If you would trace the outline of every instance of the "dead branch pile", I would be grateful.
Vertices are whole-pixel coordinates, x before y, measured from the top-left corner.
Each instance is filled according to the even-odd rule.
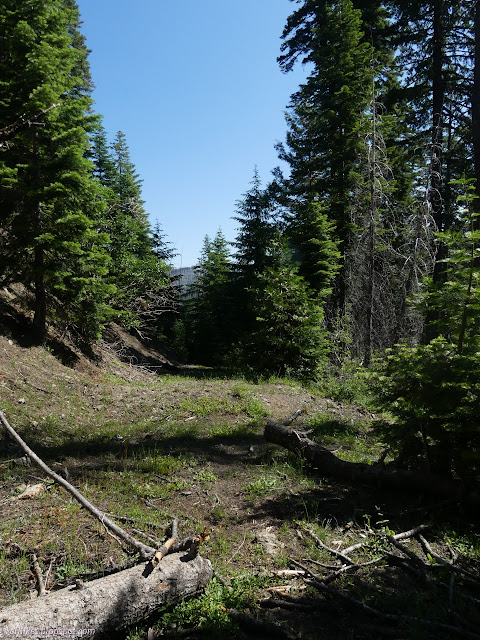
[[[457,602],[468,601],[474,612],[479,606],[480,578],[479,574],[456,563],[457,558],[453,552],[450,561],[434,551],[425,536],[430,527],[423,524],[408,531],[393,535],[387,531],[379,532],[372,531],[359,542],[344,548],[340,541],[335,541],[336,548],[327,545],[317,536],[311,527],[303,526],[303,530],[310,535],[318,546],[333,557],[333,565],[311,560],[291,561],[297,568],[295,574],[303,577],[305,583],[317,589],[324,597],[320,602],[290,596],[280,587],[270,590],[273,596],[265,599],[260,604],[265,608],[292,608],[312,613],[318,612],[324,603],[335,608],[341,607],[350,610],[356,615],[355,624],[359,629],[367,629],[381,637],[398,637],[402,626],[414,625],[430,631],[443,633],[448,637],[459,637],[480,640],[480,633],[478,615],[470,619],[458,612]],[[447,611],[450,621],[446,622],[394,612],[380,610],[338,588],[334,588],[331,584],[347,574],[366,573],[380,566],[394,566],[407,573],[409,577],[429,591],[431,599],[435,590],[439,590],[438,597],[444,601],[443,611]],[[415,540],[416,548],[405,544],[410,540]],[[375,556],[365,560],[365,552]],[[356,560],[353,554],[361,555]],[[449,577],[444,579],[445,571]]]

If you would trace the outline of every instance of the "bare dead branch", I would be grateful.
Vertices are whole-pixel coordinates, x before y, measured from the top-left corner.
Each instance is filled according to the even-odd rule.
[[[421,618],[400,614],[393,614],[380,611],[354,598],[315,579],[305,581],[320,591],[328,594],[342,601],[349,606],[360,610],[369,615],[396,622],[412,622],[419,623],[432,629],[436,629],[452,633],[456,635],[474,640],[480,640],[480,635],[457,626],[449,625]]]
[[[445,559],[435,552],[433,550],[427,540],[419,533],[418,538],[420,541],[425,554],[428,557],[429,556],[433,558],[438,562],[443,565],[450,567],[451,570],[455,572],[463,575],[467,577],[474,582],[479,583],[480,581],[480,576],[462,568]]]
[[[394,540],[398,541],[407,539],[416,536],[417,534],[430,528],[430,525],[426,524],[421,524],[419,526],[404,532],[399,533],[392,536]],[[343,550],[344,555],[348,555],[352,552],[359,549],[368,544],[368,539],[367,541],[363,541],[350,546]]]
[[[310,535],[313,538],[317,545],[326,550],[331,554],[340,559],[344,564],[349,565],[355,565],[355,562],[349,558],[346,554],[339,551],[331,548],[324,544],[309,527],[303,527]]]
[[[36,122],[38,119],[60,105],[60,103],[55,103],[46,109],[30,117],[26,114],[21,115],[15,122],[1,129],[0,130],[0,148],[6,146],[6,142],[11,139],[20,132],[33,126],[38,126],[43,123]]]
[[[50,477],[63,487],[85,508],[106,527],[112,531],[122,540],[130,546],[136,549],[143,558],[150,558],[155,552],[155,548],[148,546],[137,540],[108,518],[106,514],[98,509],[91,503],[74,487],[66,480],[50,469],[28,446],[18,434],[11,426],[0,409],[0,421],[10,435],[21,447],[29,457],[36,464]]]
[[[33,568],[37,581],[38,595],[39,597],[43,596],[47,593],[42,571],[35,553],[32,553],[32,562]]]

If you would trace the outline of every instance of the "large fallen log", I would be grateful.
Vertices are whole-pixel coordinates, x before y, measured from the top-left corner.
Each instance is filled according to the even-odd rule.
[[[323,475],[343,479],[355,484],[362,483],[388,489],[393,489],[439,495],[448,498],[465,498],[474,503],[480,503],[480,496],[476,493],[465,494],[465,489],[462,482],[448,478],[409,470],[395,469],[378,465],[345,461],[340,459],[327,449],[311,440],[305,435],[283,424],[268,421],[265,427],[264,436],[267,441],[281,446],[301,456]]]
[[[31,640],[54,636],[95,638],[127,627],[147,618],[161,605],[182,600],[201,591],[212,577],[213,573],[210,561],[199,556],[188,561],[184,553],[175,553],[167,556],[151,571],[151,563],[144,563],[118,573],[86,583],[78,583],[73,587],[68,587],[41,597],[12,605],[0,611],[0,638],[27,637]]]

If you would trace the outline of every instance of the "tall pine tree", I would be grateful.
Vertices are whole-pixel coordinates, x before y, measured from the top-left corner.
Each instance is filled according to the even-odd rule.
[[[91,113],[91,87],[86,48],[79,30],[78,8],[73,0],[47,0],[43,2],[23,3],[7,0],[0,6],[0,28],[2,42],[7,43],[0,61],[0,129],[20,119],[30,125],[19,130],[0,151],[1,207],[1,249],[0,267],[3,283],[20,282],[33,297],[35,335],[40,342],[45,338],[47,317],[53,315],[65,323],[76,326],[87,338],[97,337],[102,322],[108,314],[107,298],[115,288],[106,284],[103,278],[107,272],[108,257],[104,249],[108,237],[98,232],[92,221],[101,215],[102,204],[96,183],[91,179],[91,164],[85,157],[89,147],[88,135],[96,125],[96,119]]]
[[[359,156],[364,143],[363,115],[368,105],[372,74],[372,47],[364,38],[360,11],[355,9],[351,0],[340,0],[316,2],[305,0],[290,18],[284,31],[283,55],[279,59],[282,69],[288,71],[299,57],[308,62],[312,70],[305,84],[293,95],[286,145],[279,148],[281,158],[291,165],[291,176],[287,184],[291,195],[302,203],[302,207],[297,207],[298,211],[308,211],[303,206],[318,199],[331,223],[335,224],[339,250],[343,256],[347,253],[351,228],[349,203],[357,179]],[[341,316],[345,310],[345,272],[342,267],[335,284],[335,306]]]

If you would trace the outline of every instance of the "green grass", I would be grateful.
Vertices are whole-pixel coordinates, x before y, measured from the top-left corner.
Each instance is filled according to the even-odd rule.
[[[161,619],[155,626],[165,631],[176,628],[181,629],[192,627],[198,627],[209,632],[209,637],[218,640],[223,640],[233,634],[238,627],[232,621],[228,614],[229,609],[244,610],[255,605],[259,590],[271,584],[271,579],[253,573],[249,573],[238,578],[233,577],[228,589],[215,578],[210,581],[203,594],[195,598],[183,601],[173,608],[166,608],[161,614]],[[128,636],[129,640],[134,640],[134,636]]]
[[[249,495],[249,497],[254,499],[264,497],[271,492],[281,489],[280,479],[277,475],[271,474],[266,474],[252,481],[244,487],[244,491]]]

